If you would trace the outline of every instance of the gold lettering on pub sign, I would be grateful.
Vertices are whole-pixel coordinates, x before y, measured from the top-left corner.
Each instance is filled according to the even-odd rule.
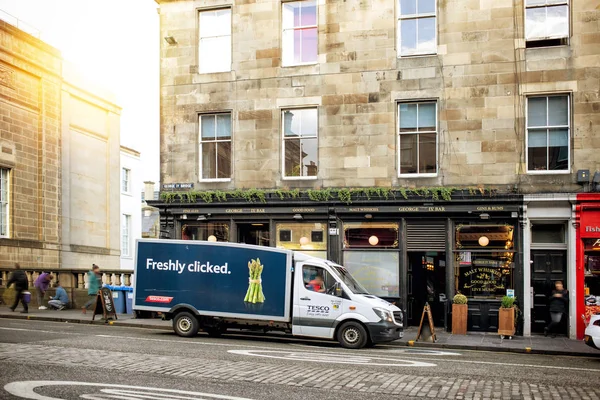
[[[400,207],[398,210],[398,211],[403,212],[416,212],[420,211],[420,208],[418,207]]]
[[[380,208],[376,207],[361,207],[359,208],[350,208],[349,211],[352,212],[378,212]]]
[[[487,292],[489,291],[504,290],[506,286],[498,281],[502,278],[502,272],[496,268],[481,267],[477,268],[473,268],[462,275],[466,278],[470,278],[469,284],[465,283],[464,285],[464,289],[470,289],[472,293],[477,292]]]
[[[228,213],[243,213],[243,209],[226,209],[225,212]]]
[[[314,208],[294,208],[293,207],[292,212],[308,212],[313,213],[311,212],[316,212],[316,209]]]
[[[502,206],[479,206],[475,209],[477,209],[477,211],[504,211],[504,207]]]

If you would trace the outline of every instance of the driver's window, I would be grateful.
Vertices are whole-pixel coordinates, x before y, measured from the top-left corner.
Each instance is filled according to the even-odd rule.
[[[303,268],[303,277],[304,285],[307,290],[321,293],[325,293],[334,286],[336,280],[330,275],[328,271],[323,268],[309,265],[305,265]]]

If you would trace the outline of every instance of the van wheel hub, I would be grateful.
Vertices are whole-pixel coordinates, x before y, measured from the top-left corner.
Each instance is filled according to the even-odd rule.
[[[348,327],[344,332],[344,339],[349,343],[355,343],[359,340],[360,336],[360,332],[358,332],[358,330],[353,327]]]
[[[178,320],[178,328],[183,332],[187,332],[191,329],[192,323],[192,321],[187,317],[183,317]]]

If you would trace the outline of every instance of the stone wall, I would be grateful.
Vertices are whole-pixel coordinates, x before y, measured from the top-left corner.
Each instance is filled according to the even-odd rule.
[[[281,68],[281,7],[279,1],[265,0],[162,0],[161,5],[161,38],[172,35],[178,43],[172,46],[161,40],[161,182],[196,182],[196,188],[354,187],[361,186],[493,186],[519,189],[525,192],[577,190],[574,173],[579,169],[600,170],[600,158],[594,156],[600,147],[600,101],[599,97],[600,57],[598,50],[600,12],[592,1],[571,1],[571,34],[569,46],[525,49],[523,4],[522,0],[438,0],[437,55],[398,58],[396,47],[396,0],[318,0],[318,62],[314,65]],[[571,158],[570,174],[532,175],[525,172],[525,104],[527,94],[569,92],[572,100]],[[432,178],[397,178],[397,101],[435,99],[438,106],[438,175]],[[305,181],[281,180],[281,108],[304,105],[319,106],[319,171],[317,180]],[[232,182],[198,184],[198,113],[232,110],[233,120],[234,171]],[[232,72],[212,74],[197,74],[197,8],[232,5]]]
[[[60,264],[59,249],[60,234],[59,227],[59,217],[61,204],[60,191],[60,85],[61,61],[60,54],[51,47],[0,20],[0,42],[2,46],[0,53],[0,167],[10,168],[10,239],[0,237],[0,265],[6,266],[18,261],[29,267],[57,268]]]

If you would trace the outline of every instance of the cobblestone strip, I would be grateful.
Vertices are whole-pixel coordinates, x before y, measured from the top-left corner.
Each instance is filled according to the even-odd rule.
[[[97,368],[104,366],[113,370],[124,370],[136,372],[163,374],[178,377],[189,377],[212,379],[224,381],[243,381],[347,391],[387,394],[403,398],[408,397],[436,399],[474,400],[479,399],[521,400],[550,399],[600,399],[600,388],[576,386],[564,387],[492,380],[476,380],[459,378],[437,377],[370,371],[362,371],[322,368],[315,366],[309,367],[300,363],[287,365],[259,362],[213,360],[205,364],[202,359],[107,351],[24,344],[0,344],[0,363],[7,362]]]

